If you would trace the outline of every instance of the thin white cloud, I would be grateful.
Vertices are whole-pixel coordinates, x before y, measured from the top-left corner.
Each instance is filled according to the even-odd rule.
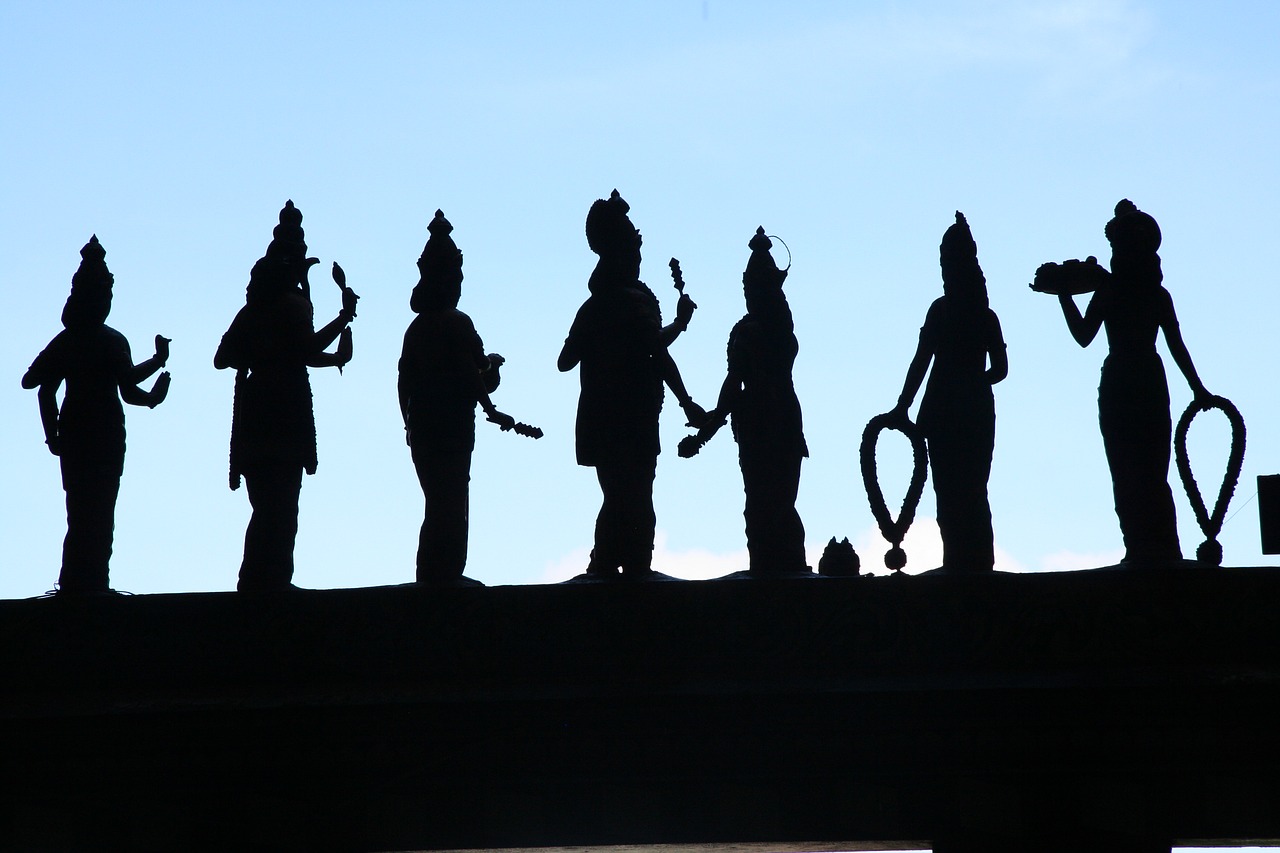
[[[693,549],[685,551],[671,551],[667,545],[668,538],[666,532],[660,529],[655,533],[653,567],[656,571],[675,577],[688,580],[712,579],[745,569],[749,566],[746,548],[730,553],[718,554],[705,549]],[[545,567],[540,583],[558,583],[584,573],[589,560],[590,548],[579,548]]]
[[[943,547],[940,533],[936,520],[930,517],[916,517],[902,545],[908,560],[904,571],[909,574],[916,574],[942,566]],[[862,563],[862,572],[867,573],[881,574],[889,572],[884,563],[884,555],[892,546],[883,538],[877,526],[861,531],[853,542]],[[1022,572],[1027,570],[997,543],[995,547],[995,570],[1006,572]]]
[[[748,568],[749,556],[745,548],[721,554],[700,547],[683,551],[669,549],[667,533],[659,528],[655,536],[653,568],[661,573],[687,580],[715,579]],[[903,544],[908,557],[905,573],[916,574],[937,568],[942,564],[942,543],[936,520],[920,516],[914,522]],[[1055,571],[1111,564],[1106,562],[1081,562],[1093,559],[1112,559],[1110,555],[1051,555],[1040,569],[1027,569],[997,544],[995,551],[995,569],[1003,572]],[[871,527],[849,537],[861,561],[861,569],[864,574],[887,574],[889,570],[884,566],[884,555],[891,546],[881,535],[878,528]],[[539,583],[558,583],[584,573],[589,559],[589,548],[580,548],[546,565]],[[827,542],[811,542],[805,551],[809,565],[816,569]]]
[[[1071,571],[1116,565],[1123,557],[1125,552],[1123,548],[1108,551],[1089,553],[1080,553],[1068,551],[1062,551],[1047,555],[1041,558],[1040,566],[1030,571],[1050,572]]]

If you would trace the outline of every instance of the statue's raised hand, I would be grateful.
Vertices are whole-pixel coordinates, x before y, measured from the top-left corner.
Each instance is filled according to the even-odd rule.
[[[342,313],[352,319],[356,318],[356,309],[359,296],[352,289],[347,286],[345,272],[338,263],[334,262],[332,266],[332,275],[335,282],[340,288],[342,292]]]
[[[167,363],[169,357],[171,340],[161,335],[157,334],[155,337],[155,358],[159,361],[162,366]]]
[[[676,312],[676,322],[683,326],[687,326],[697,308],[696,303],[685,293],[681,292],[677,303]]]

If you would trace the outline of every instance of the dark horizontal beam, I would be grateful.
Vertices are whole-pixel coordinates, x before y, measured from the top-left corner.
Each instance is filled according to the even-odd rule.
[[[24,849],[190,847],[192,837],[224,849],[246,846],[418,849],[654,844],[926,841],[1054,838],[1121,840],[1143,849],[1177,839],[1280,839],[1280,571],[1172,567],[1162,571],[1103,570],[1057,574],[728,581],[446,589],[372,588],[251,597],[231,593],[0,602],[0,747],[23,785],[0,805],[0,824]]]

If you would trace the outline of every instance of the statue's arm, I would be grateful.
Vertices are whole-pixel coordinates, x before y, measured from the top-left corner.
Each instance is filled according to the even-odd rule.
[[[331,367],[343,367],[351,360],[353,348],[352,336],[349,328],[343,328],[339,330],[339,343],[336,351],[332,353],[321,350],[310,354],[304,361],[307,366],[316,368]]]
[[[121,334],[110,348],[108,357],[114,361],[114,373],[121,398],[126,404],[153,408],[161,403],[167,395],[171,376],[166,372],[161,373],[150,391],[138,387],[138,382],[152,374],[160,365],[151,368],[150,364],[161,358],[160,364],[167,360],[168,350],[168,340],[157,335],[157,355],[139,365],[133,365],[131,351],[127,340]]]
[[[1095,292],[1088,305],[1085,314],[1082,316],[1072,297],[1067,294],[1059,294],[1059,302],[1070,333],[1081,347],[1086,347],[1093,341],[1102,324],[1105,306],[1104,292],[1100,290]]]
[[[986,377],[989,384],[994,385],[1005,379],[1008,374],[1008,367],[1007,350],[998,318],[992,311],[991,316],[991,335],[988,344],[987,354],[990,366],[986,372]]]
[[[145,380],[166,365],[169,354],[169,345],[171,340],[160,335],[155,335],[155,354],[146,360],[130,367],[127,378],[128,382],[135,385]]]
[[[706,418],[697,435],[698,440],[702,443],[709,441],[725,423],[728,417],[734,410],[743,390],[743,384],[741,378],[731,368],[722,383],[715,408],[706,414]]]
[[[350,359],[350,337],[348,332],[339,342],[339,355],[323,353],[330,344],[344,332],[356,316],[356,310],[359,297],[346,283],[345,271],[335,262],[333,266],[333,276],[336,283],[340,286],[342,294],[342,307],[337,317],[312,336],[307,364],[314,367],[334,366],[343,367]],[[345,361],[341,357],[344,345],[347,349]]]
[[[238,370],[247,367],[243,354],[242,340],[244,336],[241,329],[243,310],[233,320],[231,325],[224,334],[215,353],[213,362],[216,369],[234,368]]]
[[[40,384],[37,396],[40,416],[47,446],[54,455],[59,455],[60,447],[58,425],[58,408],[56,393],[61,381]]]
[[[37,368],[34,363],[24,375],[21,381],[22,388],[26,390],[31,390],[36,388],[42,384],[41,372]]]
[[[660,331],[660,340],[664,347],[670,346],[687,328],[697,306],[687,294],[681,292],[677,305],[676,316],[675,320]]]
[[[581,334],[579,330],[582,314],[586,308],[585,304],[575,318],[574,322],[570,329],[558,358],[557,365],[559,371],[566,372],[577,366],[580,362],[582,357]]]
[[[906,416],[925,377],[934,354],[931,337],[925,333],[929,326],[929,317],[926,317],[926,324],[921,330],[916,350],[909,365],[902,390],[895,406],[891,411],[902,417]]]
[[[657,359],[659,372],[663,380],[671,390],[685,414],[690,425],[694,427],[701,427],[706,419],[706,413],[691,397],[685,387],[677,365],[665,347],[659,347],[653,357]]]
[[[132,405],[153,408],[163,402],[167,395],[171,379],[170,374],[166,371],[160,373],[151,390],[147,391],[134,384],[120,385],[121,399],[126,403]]]
[[[411,383],[409,351],[410,341],[406,338],[398,364],[397,381],[397,389],[398,401],[404,425],[408,429],[408,419]]]
[[[337,317],[312,335],[309,345],[308,366],[329,366],[326,364],[314,364],[309,360],[326,354],[324,352],[350,323],[352,316],[340,311]]]
[[[1197,400],[1202,400],[1211,396],[1199,377],[1187,348],[1180,332],[1180,328],[1173,305],[1172,299],[1165,293],[1167,303],[1162,309],[1161,327],[1171,356],[1186,379]]]

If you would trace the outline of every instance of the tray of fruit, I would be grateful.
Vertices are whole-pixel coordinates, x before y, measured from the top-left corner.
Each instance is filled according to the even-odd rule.
[[[1076,295],[1094,292],[1106,283],[1110,277],[1109,271],[1100,265],[1095,257],[1090,256],[1084,260],[1073,259],[1058,263],[1044,263],[1037,269],[1034,280],[1029,286],[1033,291],[1057,295]]]

